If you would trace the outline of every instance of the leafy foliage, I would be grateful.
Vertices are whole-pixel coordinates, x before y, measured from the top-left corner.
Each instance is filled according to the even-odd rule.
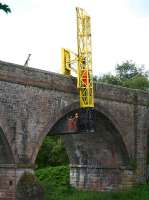
[[[43,200],[44,190],[37,178],[32,174],[30,173],[24,173],[24,174],[21,178],[17,186],[17,200],[31,200],[35,199],[38,200]]]
[[[105,74],[102,76],[98,78],[98,82],[102,82],[115,85],[121,85],[121,82],[119,78],[109,73],[110,74]]]
[[[69,181],[69,167],[67,166],[59,166],[55,167],[50,167],[42,169],[36,170],[35,174],[41,182],[45,190],[45,200],[51,200],[62,199],[60,198],[63,194],[65,197],[65,194],[69,193],[71,189],[70,190]]]
[[[7,13],[11,13],[11,10],[7,4],[4,4],[0,3],[0,10],[2,10],[6,13],[9,14]]]
[[[121,64],[121,65],[119,64],[116,66],[115,71],[115,75],[109,74],[105,74],[101,76],[98,78],[96,77],[97,82],[102,82],[115,85],[119,85],[125,87],[136,89],[147,90],[149,89],[149,76],[148,72],[145,71],[143,67],[137,67],[136,64],[131,61],[126,61]]]
[[[59,137],[57,137],[47,136],[44,141],[42,146],[38,154],[36,161],[37,168],[42,168],[50,166],[67,165],[69,162],[67,154],[65,150],[63,142],[61,138]]]
[[[132,78],[125,81],[124,80],[123,86],[134,89],[148,90],[149,86],[149,82],[148,77],[141,75],[137,75],[133,77]]]
[[[69,167],[67,166],[58,166],[56,167],[50,167],[37,170],[36,171],[36,176],[40,179],[38,180],[43,181],[49,183],[51,182],[51,185],[55,186],[56,188],[59,187],[64,186],[68,186],[69,184]]]
[[[141,74],[141,69],[138,69],[135,64],[136,63],[134,63],[131,61],[125,61],[127,62],[123,62],[120,66],[120,64],[117,64],[116,68],[116,72],[117,76],[120,80],[126,80],[130,79],[135,76]]]

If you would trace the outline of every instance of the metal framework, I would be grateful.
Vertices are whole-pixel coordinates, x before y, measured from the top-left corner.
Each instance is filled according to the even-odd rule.
[[[93,108],[94,106],[94,100],[93,85],[92,64],[92,59],[91,38],[91,28],[90,17],[84,10],[80,8],[76,8],[77,18],[77,39],[78,53],[77,55],[70,51],[71,50],[62,49],[62,73],[66,75],[71,75],[71,71],[72,67],[71,68],[72,63],[76,62],[77,64],[77,86],[79,90],[80,94],[80,107],[83,108]],[[71,58],[74,57],[73,59]]]
[[[62,48],[61,52],[62,58],[62,63],[61,70],[62,74],[67,75],[71,75],[71,71],[70,56],[70,51],[63,48]]]

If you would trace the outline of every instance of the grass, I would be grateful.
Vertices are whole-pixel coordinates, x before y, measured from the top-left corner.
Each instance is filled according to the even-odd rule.
[[[42,184],[45,190],[45,196],[44,200],[149,200],[149,185],[142,185],[134,187],[124,192],[96,192],[78,191],[74,189],[69,186],[69,168],[66,166],[61,166],[57,167],[51,167],[43,169],[40,169],[36,171],[36,176],[38,177]]]

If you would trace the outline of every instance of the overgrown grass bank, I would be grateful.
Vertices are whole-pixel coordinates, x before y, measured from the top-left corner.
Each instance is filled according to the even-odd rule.
[[[57,167],[50,167],[42,169],[37,170],[36,172],[36,176],[38,177],[42,184],[45,190],[45,196],[44,200],[149,200],[149,185],[143,185],[135,187],[125,192],[89,192],[77,191],[69,186],[69,168],[66,166],[59,166]]]

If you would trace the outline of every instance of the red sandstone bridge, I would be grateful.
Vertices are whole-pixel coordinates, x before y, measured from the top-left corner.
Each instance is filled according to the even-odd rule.
[[[138,90],[132,90],[124,88],[101,84],[95,84],[95,102],[96,124],[96,133],[85,135],[81,134],[73,135],[67,135],[63,137],[70,162],[70,182],[73,187],[99,191],[121,189],[132,185],[136,183],[145,182],[146,178],[146,158],[148,146],[147,141],[149,129],[149,94]],[[65,129],[64,125],[67,119],[67,114],[75,112],[79,109],[79,97],[76,88],[76,80],[73,78],[54,73],[49,72],[0,61],[0,200],[15,199],[17,187],[20,183],[20,178],[25,171],[32,172],[37,155],[40,148],[46,135],[60,129]]]

